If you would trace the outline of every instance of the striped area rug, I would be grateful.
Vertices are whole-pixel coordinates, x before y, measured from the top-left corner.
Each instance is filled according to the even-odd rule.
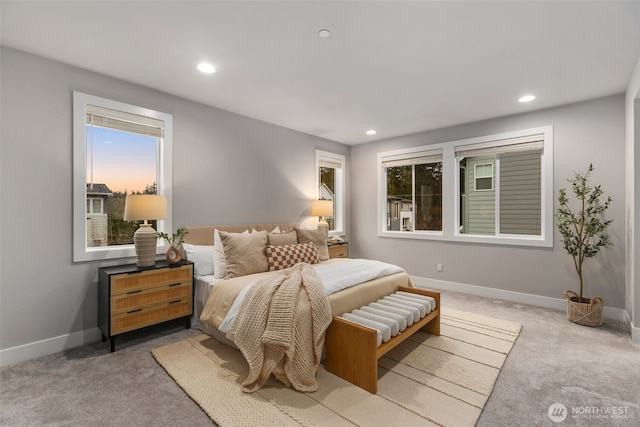
[[[218,426],[260,426],[283,425],[325,426],[418,426],[438,425],[445,426],[474,426],[490,394],[501,368],[519,333],[521,326],[516,323],[446,308],[441,310],[441,337],[418,332],[379,360],[378,395],[373,395],[325,371],[321,366],[318,372],[319,391],[307,394],[295,392],[272,378],[263,389],[251,394],[243,393],[239,386],[247,374],[247,365],[239,351],[224,345],[205,334],[153,350],[152,354],[174,380],[211,418]]]

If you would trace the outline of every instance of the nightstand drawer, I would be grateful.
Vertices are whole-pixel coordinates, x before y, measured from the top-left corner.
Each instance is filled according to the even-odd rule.
[[[334,245],[328,246],[329,256],[331,258],[347,258],[348,256],[348,244],[343,244],[339,245]]]
[[[191,300],[190,297],[154,306],[138,309],[116,315],[111,318],[111,335],[115,335],[170,320],[186,316],[191,314]]]
[[[191,282],[181,283],[161,286],[143,290],[131,291],[127,293],[115,295],[111,297],[111,311],[112,315],[133,309],[144,308],[153,305],[172,301],[184,298],[191,298]]]
[[[157,270],[150,270],[132,274],[130,273],[115,276],[111,278],[111,294],[114,295],[140,289],[146,288],[150,286],[179,283],[192,280],[192,274],[191,265],[174,268],[165,268]]]

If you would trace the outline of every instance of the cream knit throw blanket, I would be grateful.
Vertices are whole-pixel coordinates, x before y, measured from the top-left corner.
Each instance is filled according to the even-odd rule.
[[[331,321],[331,311],[328,298],[325,294],[323,286],[314,268],[307,264],[301,263],[285,270],[279,275],[265,279],[254,284],[245,297],[227,336],[235,342],[249,364],[249,375],[243,383],[243,392],[253,392],[263,386],[271,374],[288,386],[293,386],[297,391],[312,392],[318,389],[316,374],[319,365],[324,344],[325,332]],[[276,369],[280,361],[284,361],[283,372]]]

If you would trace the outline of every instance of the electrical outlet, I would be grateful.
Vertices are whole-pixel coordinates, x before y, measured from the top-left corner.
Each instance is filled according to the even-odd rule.
[[[437,264],[437,271],[439,272],[443,272],[443,264]]]

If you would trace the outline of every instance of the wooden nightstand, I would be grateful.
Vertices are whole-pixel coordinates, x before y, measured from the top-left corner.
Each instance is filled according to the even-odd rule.
[[[341,243],[328,242],[329,258],[348,258],[348,242],[339,242]]]
[[[98,320],[104,341],[109,337],[111,345],[111,352],[115,351],[115,342],[116,336],[138,329],[183,317],[186,321],[186,327],[190,328],[190,316],[193,312],[193,262],[183,261],[174,266],[159,260],[153,267],[139,267],[135,264],[99,268],[99,293]]]

